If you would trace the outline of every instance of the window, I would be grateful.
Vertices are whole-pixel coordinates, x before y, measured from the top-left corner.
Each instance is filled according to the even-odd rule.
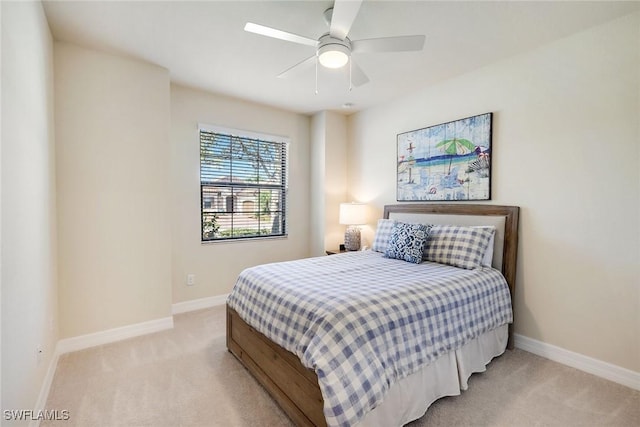
[[[286,236],[287,142],[284,138],[239,131],[200,126],[200,173],[201,195],[201,241],[209,241],[282,236]]]

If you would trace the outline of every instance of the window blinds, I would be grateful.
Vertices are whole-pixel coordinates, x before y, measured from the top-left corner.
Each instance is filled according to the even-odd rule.
[[[279,236],[286,236],[287,143],[272,141],[200,129],[200,166],[202,241],[222,240],[244,238]]]

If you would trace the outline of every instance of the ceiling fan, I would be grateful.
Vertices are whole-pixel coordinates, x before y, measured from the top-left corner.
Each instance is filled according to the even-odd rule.
[[[369,79],[361,68],[353,61],[351,54],[382,52],[417,51],[422,50],[425,40],[424,35],[390,37],[356,40],[350,40],[347,36],[361,6],[362,0],[335,0],[334,6],[327,9],[324,13],[325,20],[329,26],[329,31],[316,40],[288,32],[249,22],[244,27],[245,31],[316,48],[316,53],[282,72],[278,77],[282,78],[287,77],[312,64],[316,63],[316,93],[317,91],[317,63],[328,68],[342,68],[348,63],[350,67],[350,83],[357,86],[367,83]]]

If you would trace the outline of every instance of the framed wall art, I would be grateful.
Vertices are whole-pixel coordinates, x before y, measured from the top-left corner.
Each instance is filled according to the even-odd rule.
[[[446,201],[491,200],[491,190],[492,112],[403,133],[397,135],[397,201],[427,201],[431,200]]]

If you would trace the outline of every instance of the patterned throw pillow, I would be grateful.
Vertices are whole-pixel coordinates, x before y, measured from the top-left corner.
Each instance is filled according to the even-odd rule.
[[[417,264],[422,262],[424,249],[430,230],[432,226],[423,224],[413,224],[397,222],[393,227],[393,231],[386,249],[384,253],[384,257],[402,260]]]
[[[393,232],[394,225],[396,222],[395,220],[387,219],[379,219],[377,224],[377,228],[372,246],[372,250],[383,253],[385,252],[392,234]]]
[[[467,269],[472,269],[481,267],[485,252],[494,233],[493,229],[447,225],[435,225],[432,229],[424,251],[424,260],[446,264]]]

